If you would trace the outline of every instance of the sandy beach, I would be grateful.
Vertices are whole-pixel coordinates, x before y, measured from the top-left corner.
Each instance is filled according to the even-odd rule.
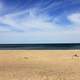
[[[0,50],[0,80],[80,80],[80,50]],[[73,56],[76,54],[77,54],[77,56]]]

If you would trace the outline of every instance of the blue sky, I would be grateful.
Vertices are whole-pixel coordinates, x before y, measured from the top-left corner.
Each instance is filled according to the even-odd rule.
[[[80,43],[80,0],[0,0],[0,44],[7,44],[24,43]]]

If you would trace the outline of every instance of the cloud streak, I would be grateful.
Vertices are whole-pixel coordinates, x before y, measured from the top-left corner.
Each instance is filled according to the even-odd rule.
[[[32,6],[26,6],[26,4],[29,5],[26,3],[27,4],[23,3],[25,4],[23,9],[23,11],[20,3],[20,6],[19,5],[17,6],[21,8],[19,8],[15,9],[13,5],[12,7],[12,11],[8,11],[5,13],[6,10],[8,10],[8,8],[2,12],[6,14],[4,14],[0,16],[0,34],[1,40],[0,38],[0,43],[67,43],[65,42],[69,43],[74,42],[74,43],[76,42],[80,42],[80,37],[79,39],[80,31],[80,27],[79,29],[80,23],[80,15],[79,6],[76,4],[80,4],[79,1],[75,1],[73,2],[72,0],[64,1],[65,2],[61,1],[55,1],[51,0],[49,1],[45,0],[48,2],[42,3],[45,1],[43,0],[39,2],[34,1],[34,4],[30,2],[28,3],[33,4],[35,5]],[[10,7],[9,5],[8,7]]]
[[[39,10],[31,9],[26,11],[25,11],[17,13],[18,14],[13,13],[15,14],[6,15],[0,18],[0,22],[2,23],[10,26],[16,30],[17,29],[24,31],[22,32],[31,31],[33,29],[35,29],[35,31],[38,30],[46,31],[50,31],[54,30],[52,31],[58,30],[58,25],[52,20],[51,22],[51,19],[48,15],[44,14],[46,15],[38,14],[37,15],[38,11]]]

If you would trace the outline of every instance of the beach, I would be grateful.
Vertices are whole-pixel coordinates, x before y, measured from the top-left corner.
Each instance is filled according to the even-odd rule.
[[[0,80],[80,80],[80,50],[0,50]],[[77,56],[74,55],[76,54]]]

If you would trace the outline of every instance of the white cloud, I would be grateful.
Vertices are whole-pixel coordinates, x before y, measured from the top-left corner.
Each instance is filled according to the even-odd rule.
[[[73,24],[80,25],[80,13],[74,13],[70,15],[69,14],[68,18]]]
[[[50,21],[51,19],[52,18],[47,15],[43,14],[39,14],[37,9],[31,9],[29,10],[28,10],[16,13],[10,14],[0,17],[0,23],[6,24],[12,27],[10,28],[4,28],[0,27],[0,31],[4,31],[6,32],[1,32],[0,34],[1,40],[0,38],[0,43],[43,43],[41,42],[45,43],[49,43],[48,42],[52,43],[59,42],[59,43],[62,42],[60,43],[64,42],[62,43],[67,42],[80,42],[80,37],[79,39],[80,34],[79,29],[80,31],[79,26],[78,28],[80,19],[78,18],[80,15],[78,14],[72,15],[74,14],[69,15],[68,18],[70,22],[71,20],[72,24],[73,25],[69,25],[70,27],[69,29],[65,30],[62,26],[55,23],[54,18],[53,21]],[[18,32],[14,33],[16,32],[10,32],[11,30],[11,28],[22,30],[25,32],[22,33]],[[30,30],[34,28],[34,29],[38,29],[37,30],[34,32]],[[41,31],[37,31],[39,28],[40,30]],[[78,25],[77,24],[78,22]]]
[[[52,31],[58,30],[58,28],[57,24],[53,23],[55,22],[50,22],[50,20],[49,16],[45,15],[38,14],[37,10],[38,11],[39,10],[34,9],[30,10],[32,9],[29,10],[24,12],[25,11],[21,12],[20,12],[16,14],[16,13],[8,15],[6,15],[0,18],[0,22],[4,24],[10,25],[10,26],[15,28],[20,29],[26,32],[27,31],[34,28],[37,29],[39,29],[43,31],[48,31],[52,30],[50,31],[54,30]],[[24,17],[21,17],[22,16]]]
[[[72,27],[74,31],[80,31],[80,13],[72,13],[74,14],[70,14],[68,17],[68,20],[72,23],[71,26]]]

